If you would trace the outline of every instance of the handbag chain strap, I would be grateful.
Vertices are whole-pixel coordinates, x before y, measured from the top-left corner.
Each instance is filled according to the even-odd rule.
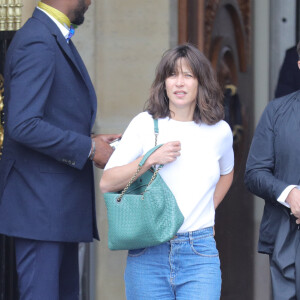
[[[120,202],[122,198],[127,191],[130,186],[134,181],[140,171],[141,167],[142,166],[138,166],[136,173],[135,173],[126,186],[123,190],[119,197],[117,198],[117,202]]]
[[[132,177],[128,183],[125,187],[120,195],[117,199],[117,202],[121,202],[122,198],[129,188],[130,186],[135,180],[142,167],[141,165],[138,165],[137,171],[136,172]],[[157,140],[159,131],[158,128],[158,120],[156,119],[154,119],[154,124],[155,142],[155,146],[157,146]],[[162,165],[160,165],[155,171],[148,184],[147,187],[153,182],[157,175],[157,174],[162,167],[164,166]]]
[[[147,186],[147,187],[153,182],[157,175],[157,174],[162,167],[164,165],[160,165],[155,171]]]

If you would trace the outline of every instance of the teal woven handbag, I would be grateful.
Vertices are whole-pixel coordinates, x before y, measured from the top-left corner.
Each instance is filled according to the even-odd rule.
[[[105,203],[107,208],[108,228],[108,247],[112,250],[126,250],[144,248],[161,244],[173,238],[183,223],[184,218],[177,204],[175,197],[158,172],[163,165],[155,170],[151,168],[136,180],[135,179],[141,168],[150,155],[163,145],[158,145],[147,152],[138,166],[137,171],[126,186],[123,191],[104,194]],[[157,126],[157,120],[154,120],[156,129]]]

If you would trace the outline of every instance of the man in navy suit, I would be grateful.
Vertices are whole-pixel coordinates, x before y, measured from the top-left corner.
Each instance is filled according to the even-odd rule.
[[[300,299],[300,219],[300,141],[299,137],[300,129],[300,90],[275,99],[268,104],[257,126],[250,149],[247,162],[245,176],[245,184],[251,192],[265,200],[264,211],[260,228],[258,251],[269,255],[273,295],[272,300],[289,300]],[[300,73],[300,41],[297,46],[298,59],[294,63]]]
[[[71,24],[80,25],[84,20],[84,14],[91,3],[91,0],[45,0],[39,3],[32,16],[22,28],[16,33],[7,53],[5,70],[4,133],[3,153],[0,163],[0,233],[15,237],[16,257],[20,296],[20,300],[47,300],[78,299],[79,289],[78,262],[78,242],[90,242],[98,237],[95,213],[95,202],[93,178],[93,161],[99,167],[103,168],[113,150],[108,144],[120,135],[98,135],[91,138],[91,132],[96,114],[96,95],[87,71],[82,60],[70,38],[73,33]]]

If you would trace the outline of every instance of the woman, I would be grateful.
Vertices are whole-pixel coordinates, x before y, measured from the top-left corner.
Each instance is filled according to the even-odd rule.
[[[157,299],[189,299],[214,300],[220,298],[221,286],[221,278],[220,263],[213,233],[215,210],[223,199],[232,182],[234,160],[232,146],[232,134],[229,126],[223,119],[222,93],[209,62],[199,50],[190,44],[184,44],[167,51],[163,56],[156,70],[156,77],[153,83],[149,100],[146,104],[146,110],[135,117],[128,126],[120,143],[108,162],[100,183],[101,192],[111,192],[123,189],[136,171],[138,164],[146,152],[154,146],[153,117],[158,119],[159,129],[158,144],[165,144],[151,155],[138,175],[142,174],[153,165],[164,164],[160,174],[172,191],[185,218],[184,222],[175,237],[170,241],[154,247],[129,251],[125,273],[126,296],[128,300]]]

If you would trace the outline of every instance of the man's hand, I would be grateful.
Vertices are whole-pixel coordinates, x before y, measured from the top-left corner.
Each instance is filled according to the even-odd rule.
[[[123,135],[119,134],[99,134],[97,135],[93,135],[92,138],[94,140],[95,144],[95,154],[93,160],[94,164],[99,168],[103,169],[105,166],[113,151],[113,148],[108,144],[110,143],[114,140],[119,138]]]
[[[300,224],[300,190],[297,188],[293,188],[288,195],[286,201],[290,206],[292,214],[297,218],[296,224]]]

